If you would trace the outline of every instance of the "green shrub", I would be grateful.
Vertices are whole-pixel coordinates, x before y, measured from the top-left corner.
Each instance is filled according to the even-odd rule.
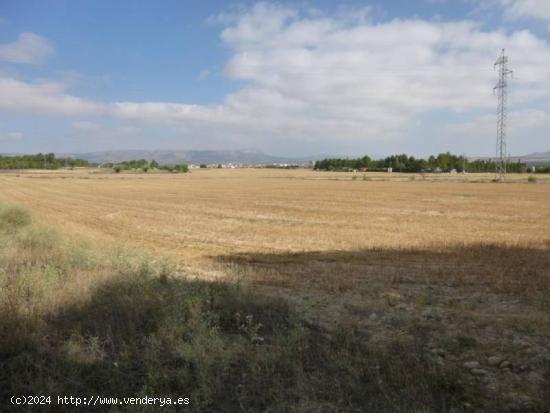
[[[531,183],[535,183],[537,182],[537,178],[534,176],[529,176],[527,179],[528,182]]]
[[[9,206],[11,207],[6,207],[0,210],[0,229],[4,231],[12,232],[16,231],[20,228],[27,226],[31,223],[31,216],[28,211],[18,207],[13,207]]]
[[[178,172],[187,173],[188,171],[188,165],[186,164],[178,164],[174,166],[174,169]]]

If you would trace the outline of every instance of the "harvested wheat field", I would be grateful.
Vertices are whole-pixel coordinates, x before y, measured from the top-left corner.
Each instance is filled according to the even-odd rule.
[[[83,237],[100,245],[129,245],[149,252],[155,257],[170,257],[177,267],[176,278],[244,285],[253,293],[284,302],[331,344],[342,330],[370,350],[397,347],[403,363],[394,365],[394,374],[410,369],[407,383],[390,382],[389,387],[411,390],[401,397],[404,404],[371,405],[372,411],[485,411],[548,411],[550,399],[550,181],[527,182],[527,175],[510,175],[508,183],[492,183],[490,175],[434,175],[326,173],[300,170],[245,169],[225,170],[195,170],[188,174],[136,173],[110,173],[93,170],[11,173],[0,174],[0,202],[25,207],[40,221],[70,236]],[[363,411],[357,395],[335,401],[310,395],[307,401],[293,395],[293,411]],[[268,408],[244,397],[236,404],[255,412]],[[422,385],[431,396],[413,387],[418,374],[433,378]],[[366,370],[373,374],[385,365],[370,358]],[[361,381],[362,373],[345,379]],[[341,363],[359,363],[352,357]],[[253,338],[262,334],[259,326]]]
[[[422,179],[419,175],[395,174],[378,174],[358,175],[352,180],[353,174],[251,169],[231,170],[198,170],[186,175],[172,174],[126,174],[98,173],[94,170],[8,174],[0,175],[0,200],[25,205],[49,222],[88,235],[128,240],[139,245],[174,253],[189,265],[195,260],[239,253],[282,253],[336,251],[355,251],[372,248],[389,250],[415,248],[428,250],[481,243],[496,243],[540,247],[550,240],[550,186],[543,184],[526,184],[526,175],[511,176],[510,181],[523,179],[523,184],[489,184],[490,175],[444,176]],[[467,184],[459,181],[465,179],[475,182]]]

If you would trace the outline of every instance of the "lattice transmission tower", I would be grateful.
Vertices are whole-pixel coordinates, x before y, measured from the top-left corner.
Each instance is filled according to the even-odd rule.
[[[506,131],[507,109],[507,97],[508,77],[514,73],[508,67],[509,60],[505,53],[505,49],[502,49],[502,53],[494,64],[495,69],[498,67],[499,75],[499,80],[497,84],[494,88],[494,92],[498,93],[497,122],[496,158],[496,167],[497,179],[500,181],[504,180],[506,175],[507,158],[506,151]]]

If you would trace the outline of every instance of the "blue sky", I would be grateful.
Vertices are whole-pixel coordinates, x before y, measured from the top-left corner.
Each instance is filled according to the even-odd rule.
[[[446,150],[473,155],[494,154],[496,100],[491,89],[497,78],[491,67],[501,48],[507,48],[516,77],[510,87],[509,152],[514,155],[550,150],[550,43],[550,2],[546,0],[438,0],[358,2],[319,1],[299,2],[155,1],[0,1],[0,152],[77,152],[118,149],[224,149],[255,148],[278,155],[295,156],[322,154],[379,155],[401,152],[423,155]]]

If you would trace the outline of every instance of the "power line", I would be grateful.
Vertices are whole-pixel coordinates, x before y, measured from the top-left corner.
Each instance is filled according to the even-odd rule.
[[[493,90],[498,92],[497,121],[496,157],[496,169],[497,179],[502,182],[505,179],[507,162],[506,153],[506,131],[507,109],[507,95],[508,77],[514,73],[508,68],[509,59],[505,54],[505,49],[502,49],[502,53],[494,64],[495,69],[498,65],[499,75],[499,81]]]

